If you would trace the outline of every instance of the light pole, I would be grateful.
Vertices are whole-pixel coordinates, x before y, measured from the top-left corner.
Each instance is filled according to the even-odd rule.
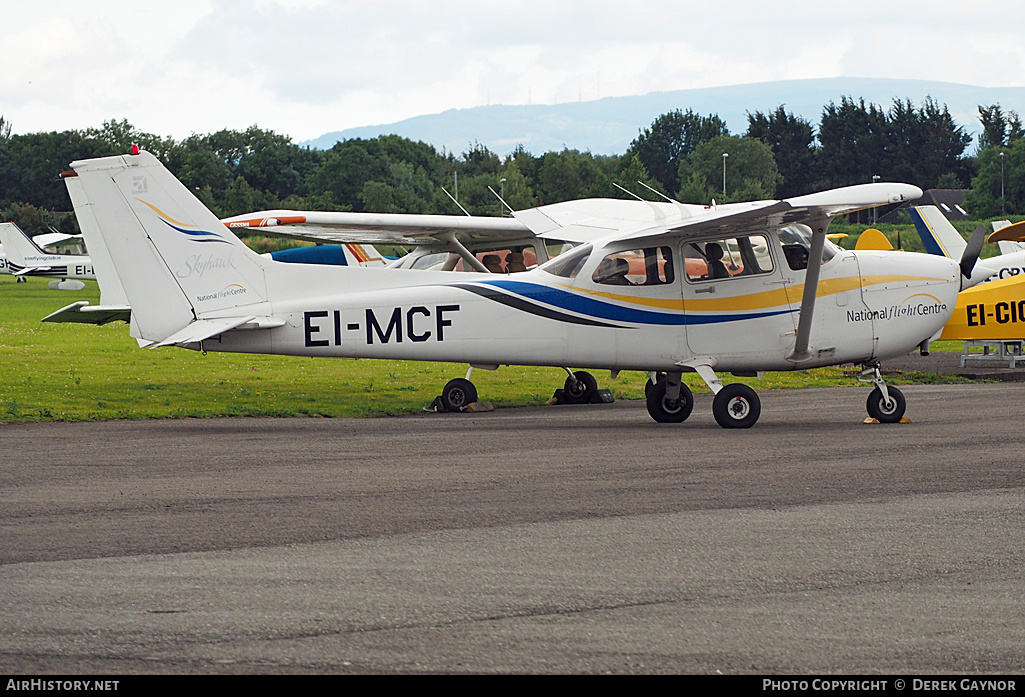
[[[726,195],[726,161],[729,153],[722,153],[723,163],[723,179],[722,190],[724,199]]]
[[[876,224],[877,220],[877,207],[873,207],[873,224]],[[882,178],[878,175],[872,175],[872,181],[874,185],[877,181]]]
[[[1004,198],[1005,194],[1004,185],[1004,151],[999,152],[1001,167],[1001,214],[1004,215],[1005,213],[1005,205]]]
[[[506,178],[502,177],[500,180],[501,190],[500,188],[501,193],[500,210],[500,217],[504,217],[504,206],[505,208],[504,199],[504,186],[506,182]]]

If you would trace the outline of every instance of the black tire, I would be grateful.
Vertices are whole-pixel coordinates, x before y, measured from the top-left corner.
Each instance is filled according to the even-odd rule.
[[[722,428],[750,428],[756,423],[760,415],[760,399],[754,390],[746,385],[739,383],[734,383],[723,387],[715,396],[713,402],[713,414],[716,421]]]
[[[446,411],[453,412],[462,412],[471,404],[476,402],[478,398],[476,387],[470,381],[463,378],[456,378],[449,381],[443,389],[441,396],[442,404]]]
[[[567,402],[574,404],[585,404],[589,403],[598,390],[597,381],[593,375],[585,371],[578,371],[573,373],[573,377],[567,377],[564,387],[564,392]]]
[[[883,398],[881,390],[877,387],[869,394],[866,406],[869,416],[883,423],[898,423],[903,418],[906,408],[906,399],[898,388],[888,386],[887,391],[890,398],[889,404]]]
[[[646,402],[649,415],[658,423],[681,423],[689,417],[693,409],[694,403],[692,391],[685,384],[681,384],[680,394],[678,400],[669,400],[666,396],[667,383],[664,378],[653,384],[649,381],[646,385]]]

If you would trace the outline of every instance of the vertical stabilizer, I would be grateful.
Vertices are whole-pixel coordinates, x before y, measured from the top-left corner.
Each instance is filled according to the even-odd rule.
[[[197,319],[255,314],[252,307],[266,302],[263,260],[249,250],[182,184],[150,152],[72,162],[82,191],[132,309],[132,336],[157,343],[178,332]]]
[[[49,255],[35,244],[30,237],[13,222],[0,223],[0,241],[10,263],[22,267],[26,267],[38,262],[43,257],[56,258],[56,255]],[[35,258],[35,263],[31,260]]]
[[[932,206],[918,206],[909,208],[910,216],[917,230],[928,253],[947,257],[956,260],[961,259],[967,246],[967,242],[948,220],[939,208]]]

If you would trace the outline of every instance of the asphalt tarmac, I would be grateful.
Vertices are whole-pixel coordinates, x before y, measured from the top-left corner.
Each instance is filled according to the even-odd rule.
[[[656,425],[639,402],[499,410],[494,413],[369,419],[232,419],[0,425],[0,671],[10,674],[359,673],[1021,674],[1025,663],[1025,482],[1020,433],[1023,385],[1012,383],[904,387],[911,424],[864,425],[867,388],[762,392],[762,418],[751,431],[724,431],[714,423],[708,395],[698,395],[693,416],[683,425]]]

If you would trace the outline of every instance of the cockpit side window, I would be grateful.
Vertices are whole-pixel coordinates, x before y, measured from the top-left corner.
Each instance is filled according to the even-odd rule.
[[[761,233],[741,236],[688,243],[684,245],[685,267],[688,280],[692,282],[730,278],[743,275],[754,275],[770,273],[774,268],[767,237]]]
[[[602,259],[592,276],[592,281],[598,284],[608,285],[637,286],[658,285],[672,283],[675,279],[670,248],[666,246],[644,248],[612,252]]]
[[[807,225],[799,224],[793,224],[786,227],[778,229],[778,234],[788,266],[792,270],[803,270],[808,268],[812,231]],[[835,256],[837,249],[828,239],[824,241],[822,263],[824,264]]]

